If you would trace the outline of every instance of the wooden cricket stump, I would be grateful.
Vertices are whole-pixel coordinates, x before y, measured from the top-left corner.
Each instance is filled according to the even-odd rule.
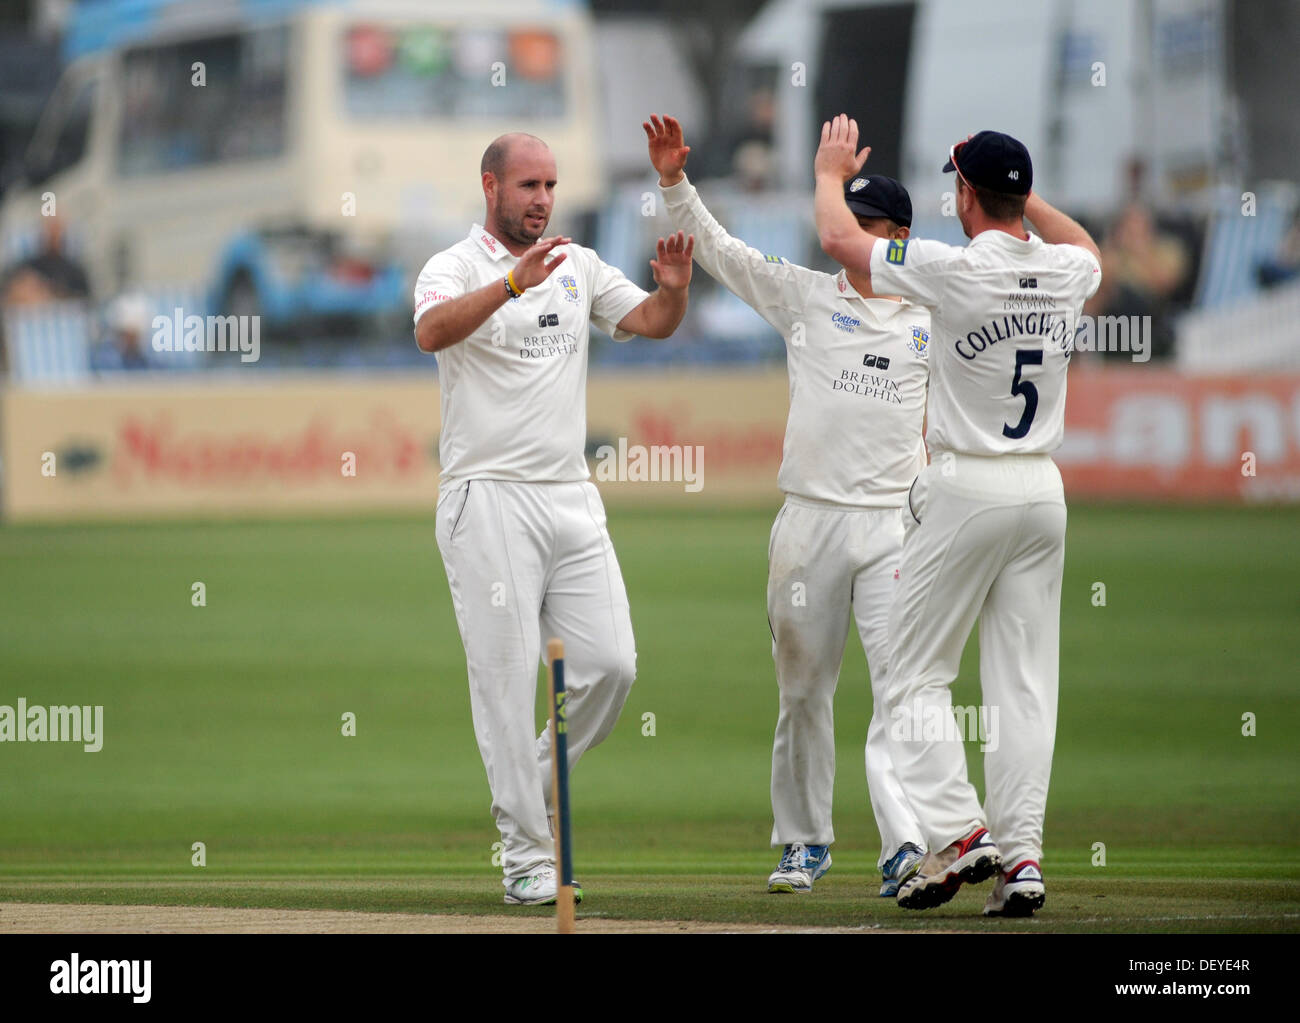
[[[555,805],[555,857],[557,877],[557,933],[570,935],[575,929],[575,910],[571,848],[571,831],[568,782],[566,695],[564,676],[564,648],[562,639],[554,638],[547,642],[548,684],[550,715],[549,725],[552,751],[552,792]]]

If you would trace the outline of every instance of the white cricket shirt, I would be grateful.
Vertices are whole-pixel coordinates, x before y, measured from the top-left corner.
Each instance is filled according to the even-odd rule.
[[[1048,244],[1036,235],[1022,241],[1000,230],[982,232],[964,248],[918,238],[875,245],[871,257],[872,289],[899,294],[929,308],[933,315],[930,398],[927,440],[932,456],[941,451],[982,455],[1051,453],[1063,440],[1067,368],[1084,302],[1095,293],[1100,282],[1100,264],[1089,251],[1074,245]]]
[[[440,381],[441,431],[439,443],[442,488],[474,478],[538,482],[572,482],[590,478],[584,452],[586,440],[586,385],[590,326],[592,322],[621,342],[634,335],[617,330],[617,323],[650,296],[587,248],[572,243],[552,250],[568,256],[546,281],[505,304],[465,340],[436,353]],[[477,223],[466,239],[432,257],[420,272],[415,289],[414,322],[434,305],[501,281],[519,260]]]
[[[926,408],[930,316],[927,310],[907,302],[860,297],[843,272],[831,275],[792,264],[777,256],[766,255],[729,235],[707,210],[693,185],[685,180],[662,190],[673,227],[695,235],[695,259],[708,273],[753,308],[784,337],[786,343],[790,401],[778,487],[787,494],[854,507],[901,507],[914,479],[926,462],[921,432]]]

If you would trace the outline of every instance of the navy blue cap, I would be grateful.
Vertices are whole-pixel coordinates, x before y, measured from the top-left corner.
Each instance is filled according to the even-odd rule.
[[[872,217],[885,217],[902,227],[910,227],[912,222],[912,204],[907,190],[895,179],[881,175],[863,175],[851,179],[845,186],[844,194],[847,205],[857,215]]]
[[[1028,195],[1032,187],[1032,164],[1027,148],[1013,137],[998,131],[981,131],[955,146],[956,168],[952,156],[941,169],[945,172],[958,171],[968,184],[1011,195]]]

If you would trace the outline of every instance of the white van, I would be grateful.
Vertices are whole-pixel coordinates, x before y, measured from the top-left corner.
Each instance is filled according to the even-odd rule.
[[[261,312],[272,317],[368,311],[403,292],[428,254],[458,238],[483,213],[478,161],[489,140],[506,131],[527,130],[544,138],[556,152],[560,173],[557,230],[598,205],[603,191],[590,15],[584,4],[521,0],[376,0],[372,2],[245,0],[240,4],[170,3],[159,0],[87,0],[78,7],[64,47],[70,62],[41,118],[18,183],[9,189],[0,213],[0,235],[9,254],[40,235],[41,217],[54,209],[82,246],[80,252],[97,298],[129,288],[198,287],[225,312]]]

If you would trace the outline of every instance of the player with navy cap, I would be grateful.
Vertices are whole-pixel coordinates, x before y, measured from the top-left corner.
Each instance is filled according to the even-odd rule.
[[[894,292],[931,310],[933,323],[927,439],[931,460],[911,486],[899,592],[890,616],[891,649],[886,691],[892,762],[931,849],[918,874],[900,887],[897,902],[905,908],[926,909],[949,901],[962,884],[998,878],[984,910],[987,915],[1029,915],[1043,905],[1042,830],[1055,733],[1059,668],[1059,615],[1066,515],[1061,476],[1050,454],[1062,443],[1067,370],[1082,307],[1100,284],[1100,253],[1085,229],[1034,193],[1030,154],[1017,139],[985,130],[952,147],[944,170],[956,174],[957,213],[970,244],[962,248],[918,239],[882,240],[861,233],[843,199],[843,182],[857,176],[870,149],[857,153],[858,125],[842,114],[824,126],[815,164],[817,223],[823,248],[832,259],[869,278],[871,288]],[[963,743],[955,733],[922,727],[926,721],[951,719],[951,690],[967,638],[978,618],[983,704],[997,710],[998,736],[986,736],[984,808],[968,780]],[[1037,227],[1039,237],[1025,232],[1025,217]]]
[[[770,893],[806,893],[831,864],[833,786],[835,770],[833,703],[851,617],[856,623],[870,671],[874,711],[866,733],[865,764],[870,796],[881,838],[881,895],[890,896],[919,868],[924,849],[919,826],[900,789],[890,764],[882,704],[888,645],[887,618],[896,593],[907,488],[926,460],[922,439],[928,374],[929,314],[918,305],[870,290],[865,276],[849,270],[827,275],[763,253],[728,234],[709,212],[683,171],[689,150],[676,119],[655,117],[644,124],[670,221],[696,238],[694,257],[709,274],[761,314],[786,339],[790,406],[778,484],[786,499],[771,532],[767,601],[779,695],[772,768],[773,845],[782,847],[781,861],[767,880]],[[865,174],[841,183],[841,200],[853,213],[854,230],[885,240],[907,239],[912,219],[911,199],[897,180]]]

